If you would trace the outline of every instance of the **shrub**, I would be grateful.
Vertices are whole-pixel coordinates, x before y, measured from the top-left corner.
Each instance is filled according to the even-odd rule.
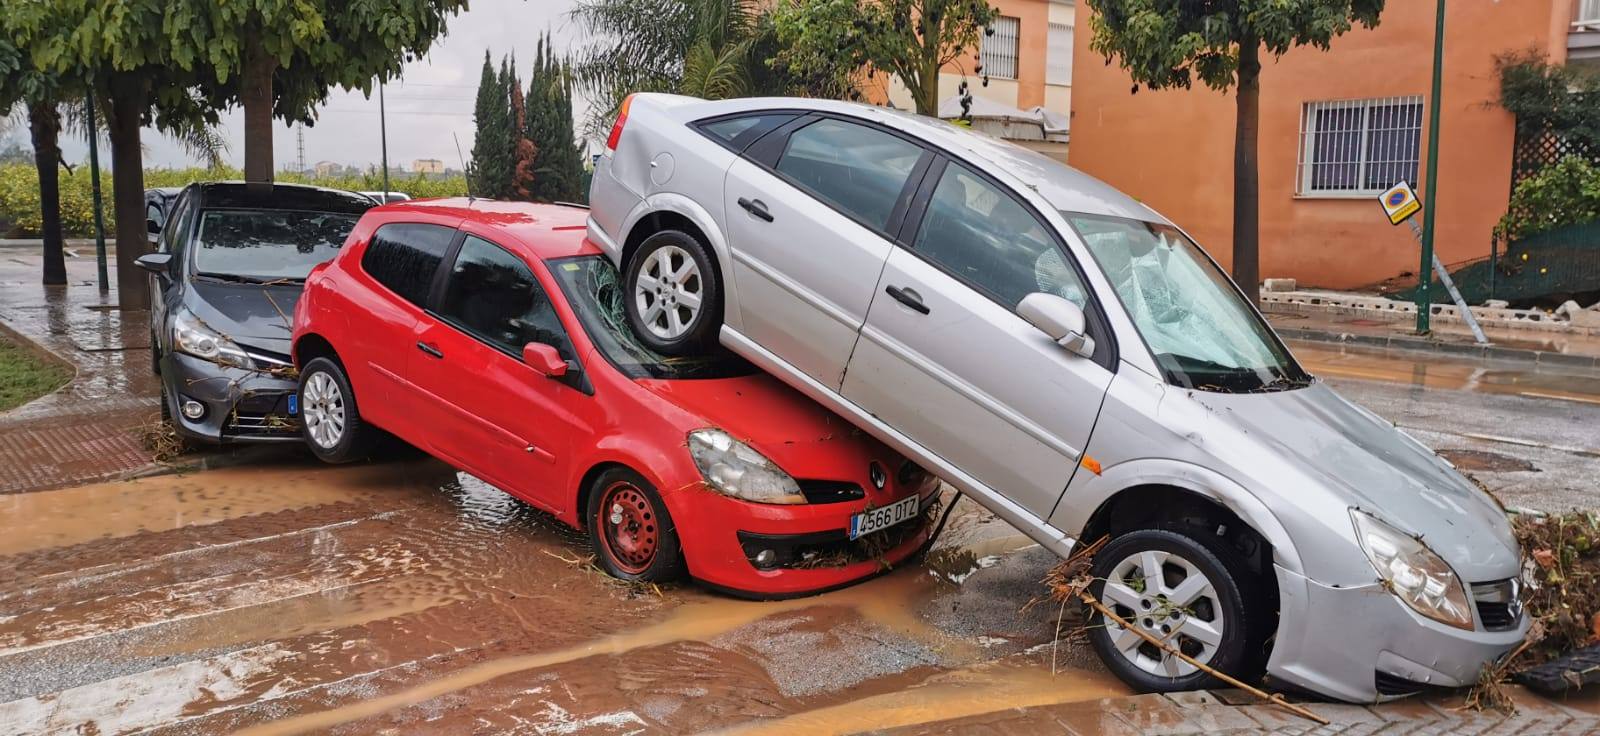
[[[1518,183],[1513,193],[1506,213],[1495,228],[1495,236],[1503,242],[1512,242],[1529,235],[1562,227],[1600,221],[1600,168],[1579,156],[1569,156]]]

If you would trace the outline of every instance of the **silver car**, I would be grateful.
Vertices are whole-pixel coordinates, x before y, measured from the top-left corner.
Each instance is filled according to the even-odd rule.
[[[1058,162],[954,125],[874,107],[818,100],[748,99],[715,102],[638,93],[624,107],[593,176],[589,235],[625,272],[630,320],[641,338],[660,351],[691,354],[717,340],[931,469],[1041,544],[1064,557],[1077,542],[1111,538],[1095,559],[1096,593],[1124,619],[1210,666],[1247,678],[1262,675],[1348,701],[1368,701],[1476,681],[1482,667],[1518,644],[1528,627],[1519,599],[1521,556],[1502,508],[1430,450],[1307,374],[1220,268],[1176,226],[1139,201]],[[1169,691],[1212,685],[1208,675],[1117,624],[1090,627],[1092,644],[1116,675],[1142,690]]]

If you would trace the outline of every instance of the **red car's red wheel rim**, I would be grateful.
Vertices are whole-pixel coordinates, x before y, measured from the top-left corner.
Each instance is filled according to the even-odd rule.
[[[603,550],[617,568],[629,574],[638,575],[648,569],[656,554],[659,544],[658,514],[647,496],[638,488],[628,482],[618,482],[605,489],[594,523],[599,527]]]

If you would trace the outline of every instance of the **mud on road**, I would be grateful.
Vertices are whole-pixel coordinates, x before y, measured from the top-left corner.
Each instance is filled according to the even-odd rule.
[[[0,733],[538,733],[842,733],[920,723],[1023,706],[1094,699],[1126,692],[1082,647],[1052,644],[1060,612],[1045,604],[1022,612],[1054,558],[965,501],[931,559],[831,594],[781,602],[742,602],[685,585],[656,590],[622,585],[586,565],[587,539],[493,488],[432,461],[410,460],[335,469],[297,461],[275,468],[234,469],[0,497],[0,690]]]

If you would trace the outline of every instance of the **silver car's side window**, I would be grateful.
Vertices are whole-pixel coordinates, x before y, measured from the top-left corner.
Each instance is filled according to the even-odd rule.
[[[801,188],[877,230],[886,229],[900,194],[923,152],[921,147],[891,134],[868,127],[826,118],[790,134],[787,147],[775,168]]]
[[[1036,217],[1010,195],[962,165],[952,162],[946,166],[929,201],[924,219],[913,242],[913,250],[1002,303],[1014,306],[1031,293],[1040,292],[1058,295],[1087,310],[1087,293],[1075,270],[1066,262],[1057,244]]]

